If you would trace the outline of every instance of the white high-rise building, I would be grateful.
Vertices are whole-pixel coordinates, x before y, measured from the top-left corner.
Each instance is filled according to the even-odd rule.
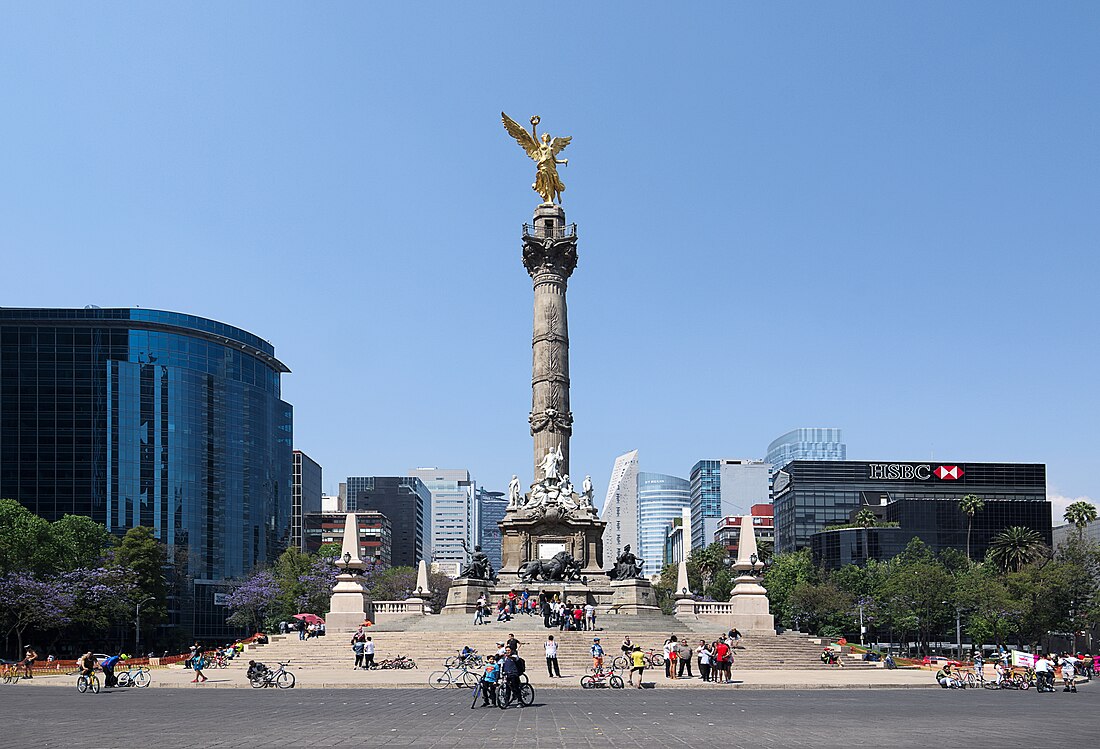
[[[624,547],[629,544],[636,554],[638,547],[638,505],[637,498],[638,451],[634,450],[617,457],[612,470],[600,518],[608,523],[604,535],[604,555],[603,564],[605,568],[610,568]]]
[[[442,572],[453,576],[458,574],[460,567],[466,560],[463,542],[472,550],[477,541],[478,531],[478,504],[475,499],[475,483],[466,469],[443,469],[432,467],[411,469],[407,475],[419,478],[431,493],[432,504],[430,530],[431,535],[430,560],[435,568]]]

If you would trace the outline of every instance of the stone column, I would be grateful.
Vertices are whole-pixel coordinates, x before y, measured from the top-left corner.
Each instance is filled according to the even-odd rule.
[[[564,210],[559,205],[543,203],[536,209],[532,225],[524,225],[523,248],[523,262],[533,281],[534,297],[534,312],[532,350],[532,404],[529,421],[534,442],[534,482],[543,478],[538,466],[547,452],[560,446],[564,459],[559,470],[563,474],[569,473],[569,439],[573,428],[569,397],[569,351],[566,294],[567,282],[577,263],[575,226],[566,226]]]

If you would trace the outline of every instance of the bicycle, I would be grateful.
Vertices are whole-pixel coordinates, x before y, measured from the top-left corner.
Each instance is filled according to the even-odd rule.
[[[98,677],[93,671],[90,675],[81,674],[78,676],[76,685],[78,692],[83,693],[89,692],[96,694],[100,692],[100,685]]]
[[[484,666],[483,657],[478,654],[477,650],[473,650],[471,653],[464,657],[459,653],[458,655],[450,656],[444,660],[443,665],[446,668],[460,667],[467,668],[478,669]]]
[[[254,688],[265,688],[273,685],[281,689],[286,689],[293,688],[295,684],[295,677],[293,673],[285,670],[285,666],[289,665],[289,661],[286,663],[279,663],[277,669],[273,671],[267,670],[256,675],[250,681],[250,685]]]
[[[378,669],[412,669],[417,668],[415,661],[411,658],[399,654],[396,658],[376,662],[372,665],[371,670]]]
[[[592,669],[593,673],[588,674],[580,678],[581,688],[586,689],[600,688],[608,686],[613,689],[621,689],[625,687],[625,684],[621,677],[612,670]]]
[[[117,685],[123,688],[133,686],[133,687],[144,688],[149,686],[151,682],[151,677],[150,670],[144,666],[139,666],[135,668],[129,668],[117,676]]]
[[[464,667],[458,669],[453,667],[449,667],[444,670],[433,672],[429,677],[428,682],[429,686],[434,689],[443,689],[453,685],[462,688],[472,688],[476,687],[480,680],[478,676]]]
[[[643,651],[643,662],[646,668],[663,667],[665,662],[663,653],[653,648]],[[630,657],[624,654],[616,657],[611,662],[612,668],[622,671],[632,667],[632,663]]]
[[[3,672],[2,677],[5,684],[18,684],[20,681],[20,677],[17,663],[4,661],[3,664]]]
[[[475,685],[473,691],[473,697],[471,705],[471,709],[475,709],[479,698],[485,691],[490,690],[488,694],[488,701],[491,705],[495,705],[495,691],[497,687],[497,683],[486,683],[479,679]]]
[[[503,710],[508,708],[513,701],[518,702],[522,708],[531,705],[534,699],[534,688],[528,683],[521,682],[518,690],[513,689],[506,679],[502,684],[497,686],[497,697],[498,707]]]

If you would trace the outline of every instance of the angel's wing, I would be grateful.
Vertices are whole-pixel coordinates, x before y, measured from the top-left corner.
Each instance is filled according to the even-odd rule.
[[[570,144],[571,140],[571,136],[566,137],[557,137],[553,138],[550,144],[551,150],[553,155],[556,156]]]
[[[538,144],[532,135],[524,129],[524,128],[502,112],[502,121],[506,131],[510,134],[532,159],[537,159],[538,153]]]

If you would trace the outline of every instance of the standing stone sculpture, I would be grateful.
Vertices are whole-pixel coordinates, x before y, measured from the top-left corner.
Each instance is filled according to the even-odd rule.
[[[508,486],[508,504],[505,511],[517,509],[520,505],[521,495],[520,483],[517,475],[513,474]]]

